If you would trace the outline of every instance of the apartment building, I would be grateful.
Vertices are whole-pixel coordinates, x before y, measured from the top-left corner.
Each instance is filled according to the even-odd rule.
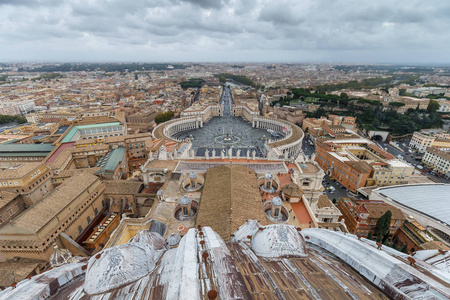
[[[367,162],[361,161],[351,153],[346,151],[341,147],[337,145],[332,145],[320,142],[316,146],[316,161],[319,165],[325,171],[327,175],[335,179],[349,190],[355,193],[358,188],[366,186],[368,180],[371,176],[373,169]]]
[[[64,248],[63,241],[60,237],[60,233],[64,233],[75,241],[79,235],[83,234],[106,203],[104,197],[105,186],[98,177],[86,173],[82,173],[69,179],[62,184],[52,193],[47,197],[26,210],[18,216],[11,222],[0,228],[0,255],[7,259],[11,259],[15,257],[24,257],[28,258],[48,260],[53,251],[53,244],[56,243],[60,248]]]
[[[397,159],[377,146],[367,139],[359,138],[352,139],[336,139],[324,141],[319,141],[316,146],[316,155],[315,159],[326,173],[352,192],[356,192],[358,188],[372,185],[385,186],[403,184],[408,182],[413,172],[414,168],[407,163]]]
[[[374,181],[374,185],[383,186],[398,185],[403,184],[407,184],[410,178],[414,171],[414,167],[402,161],[398,160],[392,160],[385,163],[373,164],[372,163],[373,173],[372,177]]]
[[[428,148],[422,159],[422,162],[426,165],[444,175],[449,176],[450,176],[450,153],[442,151],[439,150],[433,147],[429,147],[431,148]]]
[[[412,148],[417,150],[423,153],[429,147],[445,148],[440,150],[450,149],[450,141],[448,132],[442,132],[442,130],[422,130],[414,132],[409,145]]]
[[[376,235],[375,229],[379,218],[385,214],[389,209],[392,214],[389,232],[389,234],[393,236],[397,231],[402,226],[406,219],[402,211],[395,207],[381,201],[365,200],[357,200],[350,198],[340,198],[337,206],[343,215],[340,220],[344,220],[349,233],[359,235],[367,238],[370,232],[375,239]]]
[[[0,191],[0,228],[6,224],[12,219],[18,215],[26,209],[26,205],[23,199],[19,193],[10,192],[6,191]]]
[[[11,167],[0,172],[0,190],[18,193],[22,196],[26,204],[30,206],[40,201],[49,193],[54,189],[53,185],[51,181],[51,170],[47,165],[37,162],[24,164],[15,167]]]

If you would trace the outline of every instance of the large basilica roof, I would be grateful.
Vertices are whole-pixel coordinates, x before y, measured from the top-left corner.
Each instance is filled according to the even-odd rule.
[[[135,238],[126,244],[105,249],[94,256],[88,262],[66,264],[19,283],[15,289],[10,288],[0,293],[0,299],[195,299],[207,299],[207,295],[217,293],[217,299],[438,299],[447,299],[450,295],[450,276],[441,269],[418,258],[423,256],[428,261],[431,254],[418,255],[414,265],[409,265],[407,255],[391,249],[379,249],[370,241],[347,234],[315,228],[298,231],[296,227],[281,224],[262,226],[256,221],[249,220],[236,231],[232,240],[227,242],[209,227],[190,229],[176,248],[169,249],[162,237],[148,230],[141,231]]]

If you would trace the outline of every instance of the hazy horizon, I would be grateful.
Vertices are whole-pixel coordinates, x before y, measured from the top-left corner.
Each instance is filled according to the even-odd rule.
[[[450,1],[425,2],[400,0],[394,1],[361,2],[356,0],[318,1],[303,1],[191,0],[169,0],[165,1],[139,0],[130,2],[117,0],[108,1],[0,0],[0,62],[81,62],[89,63],[126,62],[270,63],[380,64],[423,65],[450,65],[448,50],[450,43]]]

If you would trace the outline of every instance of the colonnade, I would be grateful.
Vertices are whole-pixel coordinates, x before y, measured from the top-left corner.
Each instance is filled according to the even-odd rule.
[[[164,131],[163,130],[165,136],[172,139],[172,135],[179,132],[189,130],[197,129],[203,126],[203,123],[201,118],[192,118],[190,119],[181,119],[174,122],[165,126]]]

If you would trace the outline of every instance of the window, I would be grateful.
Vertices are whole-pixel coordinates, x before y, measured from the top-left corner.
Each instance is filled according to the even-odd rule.
[[[78,230],[80,234],[82,233],[83,229],[81,225],[79,227],[78,225]]]
[[[98,209],[96,207],[94,210],[95,215],[99,214],[98,213]]]
[[[277,208],[274,210],[274,217],[278,217],[279,215],[279,210],[281,209]]]
[[[88,224],[92,221],[91,220],[90,216],[87,216],[87,220]]]
[[[41,173],[39,169],[37,172],[39,175]]]
[[[12,208],[8,207],[7,210],[8,213],[11,217],[14,213],[13,211]]]

